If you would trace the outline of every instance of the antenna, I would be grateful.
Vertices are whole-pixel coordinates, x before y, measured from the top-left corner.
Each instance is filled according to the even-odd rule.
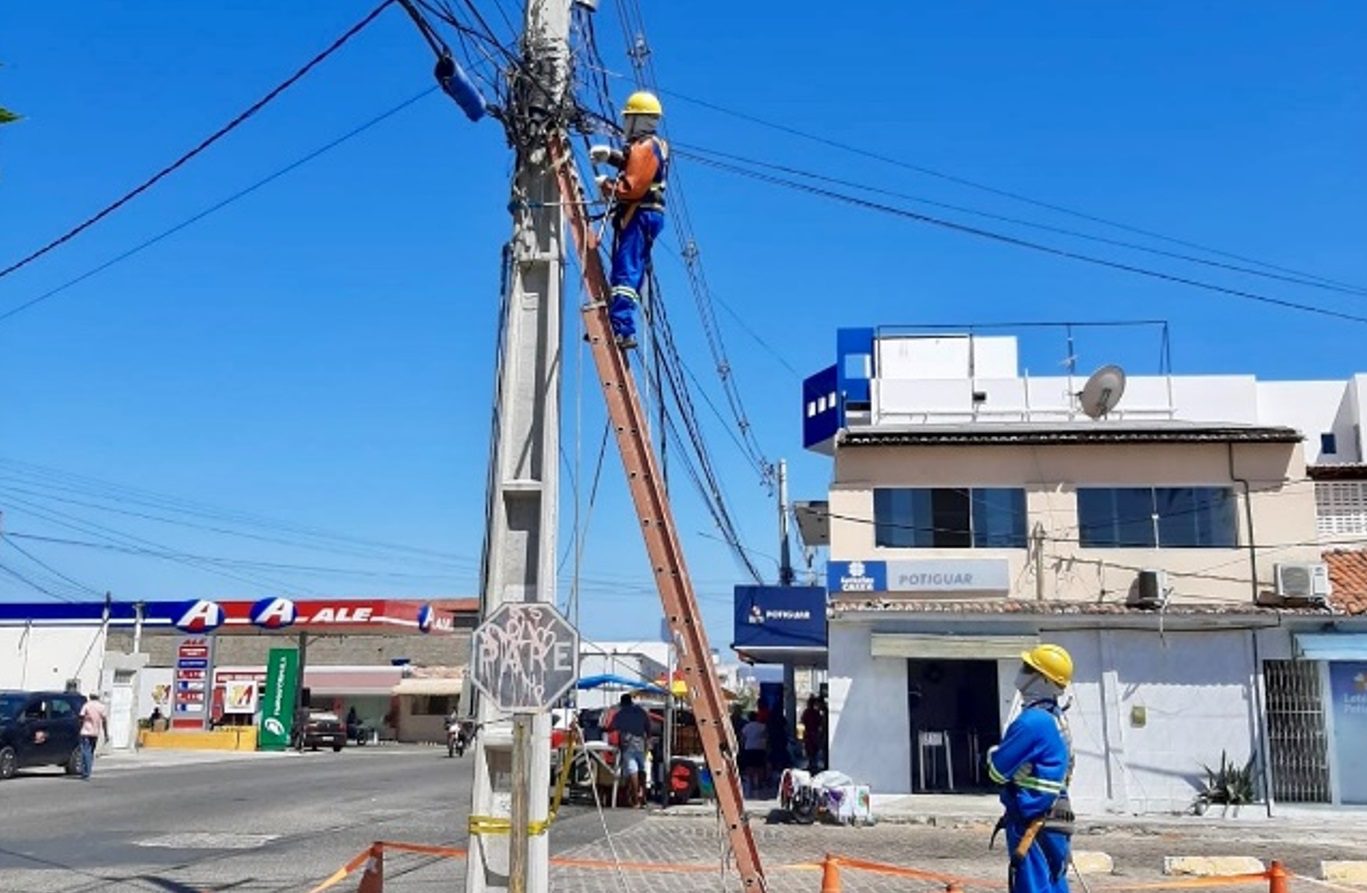
[[[1119,365],[1109,364],[1099,369],[1091,375],[1078,396],[1081,409],[1091,419],[1100,419],[1106,416],[1119,402],[1125,390],[1126,378],[1124,370]]]

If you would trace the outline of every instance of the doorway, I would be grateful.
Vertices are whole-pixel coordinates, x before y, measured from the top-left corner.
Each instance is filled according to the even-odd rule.
[[[907,659],[907,692],[910,722],[912,790],[917,793],[982,791],[993,787],[985,774],[984,761],[987,750],[1000,742],[998,668],[996,660]]]

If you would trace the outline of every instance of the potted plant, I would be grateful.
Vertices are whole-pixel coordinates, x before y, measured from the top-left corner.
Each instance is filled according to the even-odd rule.
[[[1251,756],[1246,765],[1240,766],[1229,759],[1227,752],[1222,751],[1219,768],[1214,769],[1208,765],[1201,765],[1206,774],[1204,786],[1198,793],[1192,809],[1198,815],[1204,815],[1212,803],[1224,806],[1223,814],[1229,814],[1231,807],[1236,817],[1240,806],[1254,802],[1256,794],[1254,779],[1254,760]]]

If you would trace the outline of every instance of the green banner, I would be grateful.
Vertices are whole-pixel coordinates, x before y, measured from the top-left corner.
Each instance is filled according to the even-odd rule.
[[[299,657],[297,649],[274,648],[269,651],[265,689],[261,699],[261,717],[258,730],[258,745],[261,750],[286,750],[290,744],[297,694]]]

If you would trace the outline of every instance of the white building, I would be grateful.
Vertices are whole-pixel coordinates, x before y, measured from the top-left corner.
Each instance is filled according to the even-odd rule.
[[[1251,376],[1131,376],[1118,403],[1100,419],[1090,418],[1079,398],[1086,376],[1033,377],[1019,371],[1017,338],[862,329],[838,332],[836,363],[804,383],[804,444],[835,459],[828,503],[829,677],[832,763],[885,793],[987,788],[981,758],[1009,718],[1020,651],[1044,640],[1067,646],[1077,663],[1070,719],[1077,755],[1073,802],[1082,811],[1182,811],[1192,804],[1207,764],[1254,761],[1261,791],[1279,800],[1367,803],[1367,771],[1347,755],[1367,748],[1367,616],[1347,613],[1366,604],[1330,597],[1320,532],[1367,535],[1367,504],[1356,474],[1365,453],[1360,420],[1367,375],[1340,382],[1262,382]]]

